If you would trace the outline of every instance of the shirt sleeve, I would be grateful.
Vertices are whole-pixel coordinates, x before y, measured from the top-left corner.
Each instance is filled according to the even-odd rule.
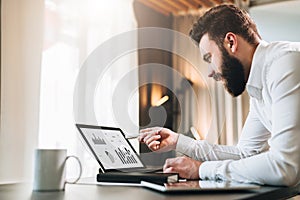
[[[243,155],[242,156],[241,151],[238,147],[234,146],[230,146],[220,145],[211,144],[204,140],[195,140],[189,137],[183,135],[179,135],[178,142],[177,141],[176,151],[180,152],[196,160],[204,161],[213,160],[222,160],[231,159],[235,160],[240,159]]]
[[[300,104],[300,53],[289,53],[276,61],[269,69],[267,80],[267,88],[271,96],[272,103],[271,108],[271,118],[272,124],[271,137],[269,141],[270,150],[253,156],[238,160],[212,161],[203,162],[199,171],[201,179],[219,179],[233,181],[259,183],[259,184],[282,185],[291,186],[299,183],[300,177]],[[243,127],[248,129],[250,127]]]
[[[182,135],[180,135],[177,143],[176,150],[194,159],[202,161],[231,160],[237,160],[251,156],[268,150],[269,146],[267,141],[270,137],[270,133],[263,125],[258,118],[254,109],[253,110],[250,104],[250,111],[245,122],[244,127],[239,140],[238,144],[235,146],[231,146],[211,144],[204,140],[195,140],[189,137]]]

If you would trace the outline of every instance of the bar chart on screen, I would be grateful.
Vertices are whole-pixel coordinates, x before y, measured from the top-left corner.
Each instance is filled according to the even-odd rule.
[[[82,131],[95,153],[98,159],[101,163],[105,169],[117,169],[137,167],[143,167],[143,165],[129,143],[128,143],[120,130],[104,130],[84,128],[83,127]]]
[[[124,146],[122,147],[118,147],[115,151],[118,156],[123,164],[132,164],[137,163],[137,161],[132,153]]]
[[[104,139],[98,136],[98,138],[94,133],[92,139],[92,140],[95,145],[106,145],[106,143]]]

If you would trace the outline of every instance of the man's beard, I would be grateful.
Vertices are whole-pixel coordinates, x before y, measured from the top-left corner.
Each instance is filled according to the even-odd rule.
[[[242,63],[237,59],[232,56],[229,55],[229,54],[223,46],[221,49],[223,62],[221,67],[222,73],[222,77],[224,81],[224,86],[229,93],[234,97],[236,97],[243,93],[244,89],[245,91],[246,84],[244,70]]]

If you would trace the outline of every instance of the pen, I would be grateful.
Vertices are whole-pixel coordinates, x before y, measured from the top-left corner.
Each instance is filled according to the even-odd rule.
[[[139,135],[131,136],[130,134],[129,136],[125,136],[126,139],[136,139],[140,136]]]

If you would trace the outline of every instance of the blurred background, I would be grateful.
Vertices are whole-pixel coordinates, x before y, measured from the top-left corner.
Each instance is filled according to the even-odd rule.
[[[67,148],[69,153],[79,156],[83,163],[83,176],[95,176],[99,166],[82,141],[75,127],[74,110],[82,114],[83,123],[92,123],[86,116],[85,104],[73,106],[74,86],[81,67],[91,53],[103,43],[123,33],[147,27],[153,27],[169,29],[187,36],[194,22],[209,8],[224,3],[233,3],[248,11],[256,23],[263,39],[269,42],[279,40],[300,41],[300,0],[150,0],[1,0],[1,94],[0,149],[0,183],[33,180],[33,152],[35,148]],[[196,139],[206,139],[213,143],[220,144],[235,145],[241,132],[248,110],[248,96],[246,92],[234,99],[224,91],[222,84],[207,79],[207,65],[203,63],[196,47],[190,48],[191,44],[187,45],[186,41],[173,37],[166,38],[158,33],[154,39],[165,48],[161,49],[138,48],[139,43],[143,42],[145,35],[137,34],[135,40],[137,47],[135,51],[129,52],[113,60],[98,83],[94,101],[95,114],[99,125],[120,127],[128,135],[137,135],[141,126],[146,128],[150,125],[163,126]],[[124,76],[132,71],[135,77],[128,82],[121,83],[135,86],[136,90],[132,91],[129,86],[122,91],[131,98],[125,99],[127,114],[134,125],[125,125],[117,121],[112,106],[114,91]],[[147,164],[162,165],[166,158],[176,156],[175,152],[160,154],[150,154],[148,148],[133,139],[131,142]],[[163,73],[154,67],[140,69],[141,65],[162,64],[181,74],[181,78],[176,78],[172,75]],[[76,177],[76,163],[69,163],[68,177]],[[81,83],[80,96],[84,98],[89,86],[86,82]],[[123,43],[108,48],[107,55],[122,47]],[[184,52],[185,56],[174,53],[179,49]],[[164,112],[167,119],[162,118]],[[163,49],[173,49],[168,51]]]

